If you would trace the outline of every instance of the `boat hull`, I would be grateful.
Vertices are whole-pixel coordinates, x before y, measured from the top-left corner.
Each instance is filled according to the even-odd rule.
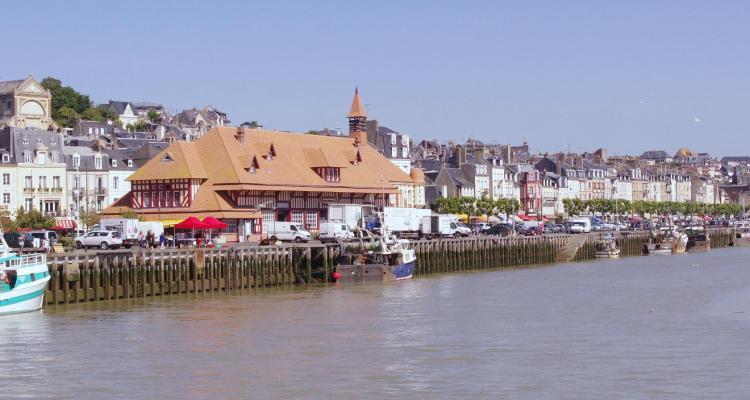
[[[595,258],[618,258],[620,254],[619,250],[615,251],[609,251],[611,252],[601,251],[595,252]]]
[[[689,252],[708,251],[710,248],[710,242],[707,240],[698,240],[696,241],[689,241],[687,247],[687,251]]]
[[[11,314],[36,311],[42,308],[46,285],[50,278],[46,277],[45,279],[41,279],[36,281],[32,284],[0,294],[0,315]]]
[[[339,276],[337,282],[344,283],[384,283],[411,279],[413,275],[415,261],[405,263],[393,266],[377,264],[351,265],[340,265],[335,268]]]

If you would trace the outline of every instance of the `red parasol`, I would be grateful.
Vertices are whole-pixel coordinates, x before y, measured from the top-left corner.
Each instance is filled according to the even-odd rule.
[[[197,218],[193,216],[187,218],[183,221],[173,226],[177,229],[210,229],[205,223],[201,221]]]
[[[205,217],[202,222],[206,225],[206,229],[223,229],[229,226],[225,223],[213,217],[209,216],[210,217]]]

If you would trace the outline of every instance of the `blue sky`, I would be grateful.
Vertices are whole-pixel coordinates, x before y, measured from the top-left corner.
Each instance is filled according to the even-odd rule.
[[[464,140],[471,137],[490,142],[517,143],[527,139],[535,151],[593,150],[604,145],[614,155],[659,148],[674,152],[679,146],[719,154],[750,154],[750,77],[750,1],[646,1],[452,2],[432,1],[264,2],[224,1],[138,2],[39,2],[26,0],[3,4],[4,59],[0,79],[53,76],[103,102],[109,99],[160,102],[174,110],[211,104],[226,111],[235,123],[255,119],[270,128],[297,131],[327,127],[344,128],[354,86],[359,86],[371,117],[390,127],[419,138]]]

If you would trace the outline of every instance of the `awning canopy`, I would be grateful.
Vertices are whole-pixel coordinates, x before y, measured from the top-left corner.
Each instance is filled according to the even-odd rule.
[[[172,227],[181,222],[183,220],[177,219],[167,219],[169,220],[164,220],[158,221],[162,223],[165,228]]]
[[[193,216],[187,218],[183,221],[173,226],[177,229],[208,229],[205,223]]]
[[[50,229],[60,231],[65,230],[69,230],[76,229],[78,225],[75,219],[71,218],[59,217],[55,217],[55,225]]]
[[[229,225],[213,217],[210,216],[206,217],[201,221],[206,225],[207,230],[208,229],[223,229],[225,228]]]

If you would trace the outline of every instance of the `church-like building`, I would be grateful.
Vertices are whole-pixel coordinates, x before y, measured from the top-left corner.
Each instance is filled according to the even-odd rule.
[[[0,127],[5,126],[11,126],[21,128],[31,128],[43,130],[47,130],[53,123],[51,115],[51,95],[50,91],[42,87],[31,75],[24,79],[0,82]]]

